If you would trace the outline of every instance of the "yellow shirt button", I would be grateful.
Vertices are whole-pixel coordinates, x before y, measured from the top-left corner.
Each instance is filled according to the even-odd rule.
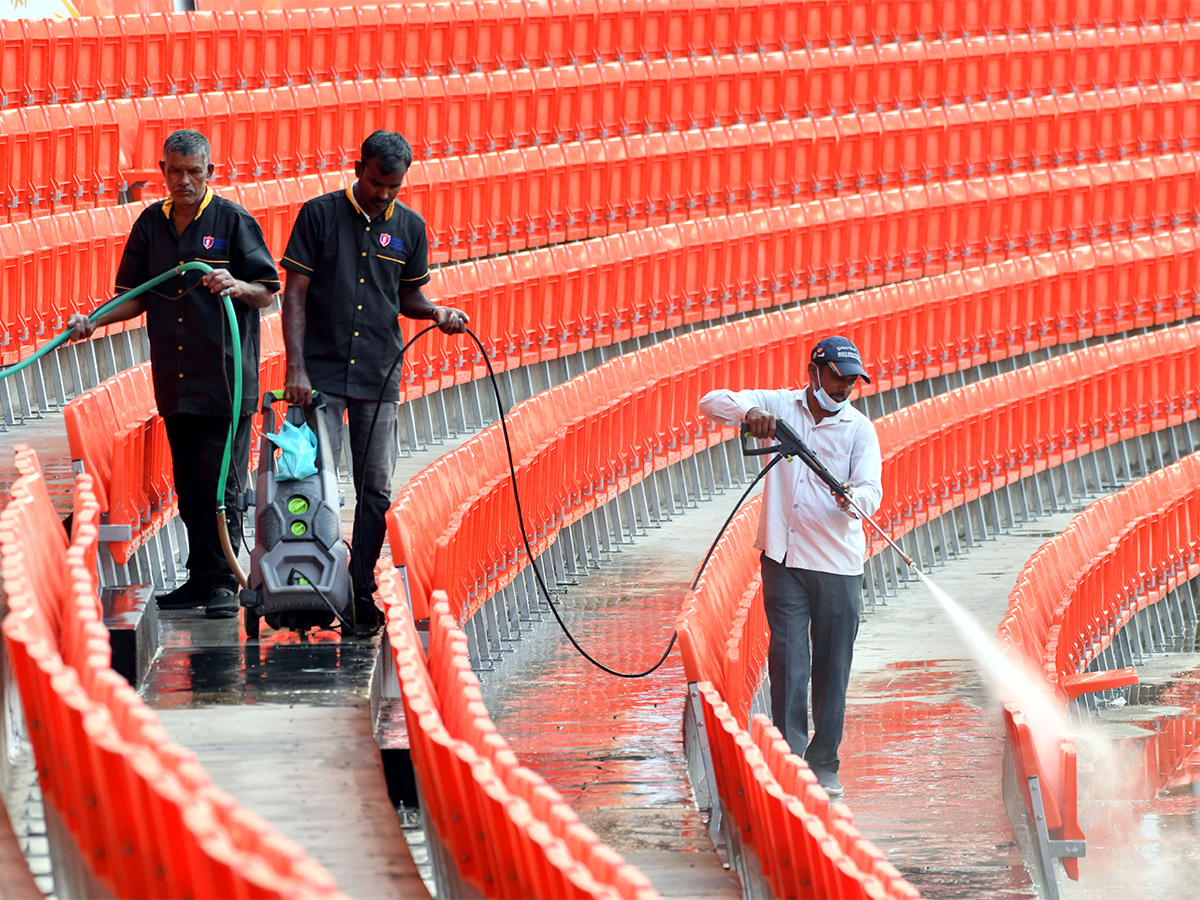
[[[355,337],[359,336],[359,332],[357,331],[355,331],[354,334]]]
[[[360,310],[362,310],[362,305],[358,305],[357,309]]]
[[[182,345],[179,345],[177,349],[180,351],[181,351],[184,349]]]
[[[350,364],[355,364],[355,360],[353,359],[351,359],[350,362]]]
[[[183,293],[182,289],[180,289],[176,292],[179,294],[181,294]]]
[[[365,230],[368,232],[372,231],[371,230],[370,226],[367,226]]]
[[[360,278],[360,284],[365,283],[365,279]]]
[[[184,377],[183,373],[179,373],[178,377],[182,379]]]
[[[178,321],[180,323],[182,323],[183,322],[183,318],[179,318]]]
[[[366,258],[367,254],[364,250],[361,255]]]

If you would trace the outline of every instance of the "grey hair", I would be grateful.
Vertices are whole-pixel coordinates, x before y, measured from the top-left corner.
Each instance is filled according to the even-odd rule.
[[[207,138],[198,131],[187,129],[181,129],[175,131],[166,138],[163,147],[163,155],[164,161],[169,154],[174,153],[184,157],[203,156],[207,162],[211,162],[211,147]]]

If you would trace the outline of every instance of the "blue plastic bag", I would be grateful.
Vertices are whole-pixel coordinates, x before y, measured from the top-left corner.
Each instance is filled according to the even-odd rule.
[[[276,461],[276,482],[302,479],[317,473],[316,460],[317,440],[313,431],[306,423],[299,426],[285,420],[279,432],[275,434],[268,433],[267,437],[281,451]]]

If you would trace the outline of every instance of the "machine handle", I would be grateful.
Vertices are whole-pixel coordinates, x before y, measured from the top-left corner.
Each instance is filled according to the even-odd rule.
[[[767,447],[753,448],[748,445],[747,439],[750,435],[749,425],[741,425],[741,433],[742,453],[747,456],[754,456],[778,453],[789,459],[798,458],[803,462],[833,491],[841,497],[849,496],[846,487],[825,466],[792,428],[784,420],[777,418],[775,422],[775,436],[780,442]]]

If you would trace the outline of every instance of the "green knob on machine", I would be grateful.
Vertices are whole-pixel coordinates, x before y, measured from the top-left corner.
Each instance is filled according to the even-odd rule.
[[[290,531],[296,536],[301,536],[305,534],[307,530],[307,527],[303,521],[297,521],[292,523]]]
[[[308,511],[309,507],[308,501],[304,497],[296,496],[289,499],[287,506],[289,513],[296,515],[301,515]]]

